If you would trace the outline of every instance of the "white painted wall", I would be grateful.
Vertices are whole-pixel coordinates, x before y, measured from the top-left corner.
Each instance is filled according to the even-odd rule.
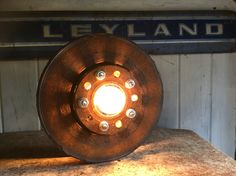
[[[231,53],[229,54],[203,54],[181,55],[152,56],[161,74],[164,86],[164,105],[162,114],[158,125],[162,127],[191,129],[202,137],[213,144],[217,148],[229,155],[229,156],[234,157],[235,148],[236,110],[236,53]]]

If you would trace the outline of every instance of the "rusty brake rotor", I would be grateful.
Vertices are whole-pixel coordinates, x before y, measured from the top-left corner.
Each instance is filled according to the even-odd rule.
[[[150,57],[136,45],[126,40],[107,34],[95,34],[82,37],[70,43],[61,50],[47,65],[42,75],[38,88],[37,100],[38,106],[38,111],[42,125],[49,136],[68,154],[85,161],[92,162],[99,162],[112,160],[128,154],[138,147],[148,134],[157,121],[161,110],[163,93],[161,80],[156,68]]]

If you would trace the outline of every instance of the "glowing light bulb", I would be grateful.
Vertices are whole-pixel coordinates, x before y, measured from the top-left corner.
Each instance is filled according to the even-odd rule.
[[[100,113],[105,116],[114,116],[120,113],[123,109],[126,103],[126,96],[124,92],[118,85],[112,83],[108,84],[110,83],[103,85],[97,89],[95,93],[94,92],[94,97],[93,101],[95,109]]]
[[[135,94],[134,93],[131,97],[131,100],[134,102],[138,100],[138,96]]]
[[[117,120],[115,124],[116,128],[121,128],[122,126],[122,122],[123,121],[119,120],[118,121]]]
[[[120,73],[121,75],[120,71],[115,71],[113,74],[116,78],[120,77]]]
[[[92,85],[91,84],[90,82],[85,82],[84,85],[84,89],[89,90],[90,90]]]

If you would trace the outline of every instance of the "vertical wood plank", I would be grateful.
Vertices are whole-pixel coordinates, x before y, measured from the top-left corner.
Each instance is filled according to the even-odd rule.
[[[224,152],[234,158],[235,146],[235,139],[236,117],[236,53],[232,54],[213,54],[213,68],[212,101],[212,132],[211,130],[212,138],[212,144],[216,147]]]
[[[180,58],[180,115],[181,121],[180,126],[181,128],[190,129],[194,131],[207,140],[210,140],[210,134],[211,112],[211,54],[200,54],[198,55],[181,55]]]
[[[178,82],[179,56],[177,55],[158,55],[160,56],[153,55],[152,58],[154,61],[159,72],[160,73],[163,84],[164,92],[164,96],[163,107],[160,119],[158,123],[158,126],[172,128],[178,128],[179,124],[178,123],[178,108],[179,110],[178,103],[178,89],[179,87]]]
[[[39,121],[36,108],[36,89],[38,76],[37,73],[37,60],[25,60],[23,61],[0,61],[1,84],[2,104],[4,132],[20,131],[33,130],[38,130],[39,125]]]
[[[49,60],[50,59],[40,58],[38,60],[38,77],[39,79],[45,67]]]
[[[39,58],[38,61],[38,75],[37,86],[39,82],[39,80],[43,71],[49,60],[50,59],[43,58]],[[42,127],[40,123],[39,125],[39,129],[42,129]]]
[[[3,131],[3,126],[2,117],[3,119],[2,114],[2,97],[1,93],[2,95],[1,90],[1,79],[0,80],[0,133],[4,132]],[[1,77],[0,75],[0,79]],[[1,71],[0,73],[1,74]]]

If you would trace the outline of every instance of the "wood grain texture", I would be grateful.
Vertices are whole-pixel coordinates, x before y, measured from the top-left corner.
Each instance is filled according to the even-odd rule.
[[[37,85],[38,85],[40,78],[45,67],[49,60],[49,59],[44,58],[40,58],[37,60],[38,70],[38,74],[37,72],[38,76]],[[42,129],[43,129],[41,125],[41,123],[39,128]]]
[[[161,76],[162,82],[163,82],[164,94],[163,107],[160,119],[158,123],[158,126],[163,127],[174,128],[178,128],[179,124],[178,110],[179,108],[178,99],[178,91],[179,86],[178,77],[179,77],[178,73],[179,67],[179,56],[177,55],[164,55],[156,56],[158,55],[153,55],[152,57]]]
[[[34,0],[21,0],[21,4],[16,0],[1,0],[0,9],[2,11],[68,11],[72,10],[79,11],[134,11],[142,10],[141,11],[159,10],[163,11],[164,10],[236,10],[236,5],[235,1],[231,0],[199,0],[195,1],[191,0],[158,0],[159,1],[153,0],[144,0],[146,1],[140,0],[133,1],[121,0],[109,0],[111,1],[103,0],[59,0],[55,1],[41,0],[42,1]]]
[[[39,176],[43,175],[56,176],[76,176],[80,175],[93,176],[156,176],[236,176],[236,162],[231,158],[223,154],[215,149],[207,142],[191,131],[187,130],[179,130],[162,129],[158,128],[158,129],[153,130],[146,142],[130,154],[118,160],[110,162],[87,164],[82,161],[67,156],[57,149],[55,145],[50,141],[44,133],[40,132],[27,132],[6,134],[0,135],[0,141],[4,141],[4,145],[0,145],[0,176],[17,176],[21,175],[28,176]]]
[[[38,60],[38,77],[39,79],[45,67],[49,60],[50,59],[40,58]]]
[[[37,113],[36,108],[36,89],[38,76],[37,73],[37,60],[30,60],[26,61],[0,61],[1,83],[2,105],[4,128],[4,132],[18,131],[37,130],[39,129],[39,122]]]
[[[197,133],[206,140],[210,140],[210,130],[211,124],[210,126],[211,106],[211,58],[209,54],[202,54],[200,55],[181,55],[180,60],[180,119],[180,128],[191,129]]]
[[[219,149],[231,156],[234,157],[235,147],[235,143],[236,135],[235,137],[236,117],[236,53],[232,54],[213,54],[213,73],[212,96],[212,129],[211,133],[212,137],[212,144]]]

